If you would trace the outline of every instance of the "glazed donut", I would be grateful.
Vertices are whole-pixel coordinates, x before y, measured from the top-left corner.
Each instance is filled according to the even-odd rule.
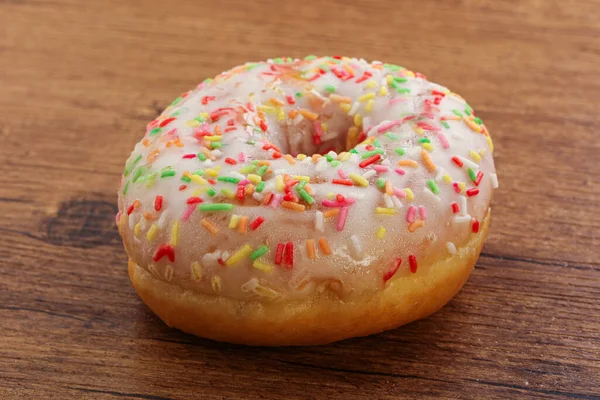
[[[121,178],[117,224],[129,258],[129,275],[141,299],[168,325],[205,338],[252,345],[313,345],[379,332],[428,316],[446,304],[463,286],[479,255],[488,228],[492,192],[498,185],[492,154],[493,146],[489,131],[462,97],[416,73],[395,65],[350,58],[309,56],[302,60],[283,58],[241,65],[204,82],[177,98],[158,118],[149,123],[144,137],[134,148]]]

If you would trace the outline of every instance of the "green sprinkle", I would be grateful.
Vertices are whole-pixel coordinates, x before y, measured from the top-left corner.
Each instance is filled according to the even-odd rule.
[[[234,177],[224,176],[220,176],[216,179],[219,181],[223,182],[227,182],[236,184],[240,182],[240,179]]]
[[[199,117],[196,117],[192,120],[198,121],[196,122],[202,123],[206,121],[205,117],[201,116],[197,116]]]
[[[473,111],[473,110],[467,103],[465,107],[465,112],[467,115],[471,115]]]
[[[211,204],[200,204],[198,207],[199,211],[207,212],[216,211],[229,211],[233,209],[233,204],[223,203],[215,203]]]
[[[405,70],[404,69],[406,68],[397,65],[384,63],[384,67],[393,71]]]
[[[301,92],[296,92],[295,95],[297,97],[303,97],[303,96]]]
[[[280,64],[284,63],[284,60],[283,59],[278,57],[279,58],[274,58],[273,61],[275,64]]]
[[[212,78],[208,78],[204,80],[203,83],[208,83],[212,82],[213,79]]]
[[[259,64],[256,63],[248,63],[246,66],[246,70],[249,71],[254,68]]]
[[[128,181],[124,187],[122,193],[124,195],[128,194],[127,193],[130,182]]]
[[[148,173],[144,175],[138,177],[135,182],[140,183],[146,182],[151,179],[156,175],[154,174]]]
[[[183,175],[181,178],[181,180],[187,183],[191,182],[191,178],[187,177],[189,176]]]
[[[155,136],[155,135],[160,133],[161,132],[161,128],[157,128],[159,127],[152,129],[149,134],[150,137]]]
[[[474,183],[476,179],[476,174],[473,169],[469,168],[467,170],[470,178]]]
[[[318,57],[314,55],[309,55],[305,57],[304,60],[314,60]]]
[[[377,186],[379,189],[383,189],[385,186],[385,179],[383,178],[378,178],[377,181]]]
[[[332,156],[329,154],[325,154],[325,158],[326,158],[328,162],[330,162],[334,160],[333,156]]]
[[[222,143],[217,141],[218,142],[211,142],[211,148],[214,149],[222,148]]]
[[[390,83],[390,86],[395,89],[398,90],[400,89],[397,82],[392,80]]]
[[[296,190],[303,190],[303,189],[308,182],[308,180],[301,180],[296,186]]]
[[[408,81],[408,78],[402,77],[393,77],[393,80],[400,83],[404,83]]]
[[[204,153],[201,152],[197,154],[197,156],[200,161],[205,161],[206,159],[206,155],[205,157]]]
[[[431,143],[431,141],[427,138],[420,138],[419,141],[421,143]]]
[[[480,118],[476,117],[474,118],[474,122],[480,125],[484,124],[483,123],[483,122]]]
[[[260,181],[256,187],[256,190],[258,193],[262,192],[265,186],[265,183],[266,182],[262,181],[261,182]]]
[[[334,160],[329,164],[333,167],[336,167],[342,164],[341,163],[339,160]]]
[[[440,121],[443,126],[447,129],[450,129],[450,125],[445,121]]]
[[[379,139],[375,139],[373,142],[373,146],[376,147],[382,147],[382,145]]]
[[[439,193],[439,189],[437,185],[433,179],[429,179],[427,182],[427,184],[430,189],[434,194],[438,195]]]
[[[216,191],[211,187],[212,188],[210,188],[205,192],[211,197],[212,197],[216,195]]]
[[[395,151],[398,155],[402,155],[401,156],[405,154],[405,150],[406,149],[399,147],[395,149]]]
[[[358,154],[358,151],[354,148],[349,151],[349,152],[353,154]]]
[[[224,188],[222,190],[221,188],[221,193],[225,194],[228,197],[233,197],[234,195],[234,194],[231,190]]]
[[[240,168],[239,172],[243,174],[248,174],[253,172],[256,168],[256,166],[254,165],[248,165],[241,168]]]
[[[453,109],[452,112],[456,115],[460,117],[463,117],[463,115],[459,110]]]
[[[249,256],[251,260],[255,260],[268,252],[269,250],[268,246],[264,245],[262,246],[250,254]]]
[[[246,142],[246,143],[250,145],[254,145],[255,143],[255,141],[251,139]]]
[[[137,163],[141,160],[142,156],[141,153],[132,163],[126,166],[124,172],[124,176],[125,176],[129,175]]]
[[[398,140],[398,136],[390,132],[388,132],[384,135],[387,137],[391,140]]]
[[[266,165],[261,166],[257,171],[257,174],[260,176],[264,175],[268,168],[268,166]]]
[[[309,204],[313,204],[315,200],[314,199],[314,198],[309,195],[304,189],[299,189],[297,191],[301,198],[307,202]]]
[[[366,152],[361,155],[361,158],[364,159],[368,158],[376,154],[384,154],[384,150],[382,149],[377,149],[370,151]]]
[[[143,174],[147,172],[146,168],[144,166],[140,166],[133,172],[132,181],[135,183]]]
[[[411,90],[407,88],[396,88],[397,92],[403,94],[407,94],[411,92]]]
[[[194,175],[203,176],[204,174],[204,170],[200,169],[199,169],[195,171],[191,174]]]
[[[176,106],[179,103],[183,100],[183,97],[179,97],[175,99],[169,106],[170,107]]]
[[[326,91],[330,93],[334,93],[336,90],[334,86],[332,85],[326,85],[325,88]]]
[[[169,166],[165,167],[161,170],[161,178],[176,176],[174,175],[176,174],[173,168]]]

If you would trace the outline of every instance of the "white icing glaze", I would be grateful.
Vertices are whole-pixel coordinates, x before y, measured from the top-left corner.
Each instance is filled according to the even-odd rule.
[[[119,194],[120,230],[130,257],[140,265],[185,288],[237,298],[281,299],[308,296],[314,291],[327,288],[341,296],[356,291],[385,290],[384,275],[399,257],[405,260],[393,279],[401,279],[410,273],[408,258],[412,254],[422,266],[432,259],[450,255],[473,234],[473,224],[485,216],[493,187],[498,187],[488,132],[462,98],[414,73],[398,67],[346,58],[339,60],[328,57],[304,60],[278,60],[239,66],[199,85],[167,108],[148,128],[144,139],[136,145],[126,167]],[[293,185],[291,192],[305,211],[297,212],[283,207],[286,193],[280,189],[285,175],[309,177],[314,201],[310,206]],[[277,246],[293,244],[293,265],[275,264]],[[231,211],[204,212],[190,198],[202,198],[202,206],[213,204],[233,204]],[[261,160],[270,162],[261,180],[265,182],[262,192],[256,192]],[[371,157],[362,154],[376,150],[381,158],[366,167],[359,164]],[[254,193],[245,192],[242,201],[236,197],[239,182],[247,182],[242,189],[255,188]],[[254,262],[248,255],[265,245],[269,250]],[[470,178],[467,168],[484,174],[476,186]],[[318,242],[324,236],[332,252],[327,256]],[[315,258],[309,258],[307,240],[314,240]],[[326,219],[323,215],[333,208],[340,208],[338,215]],[[255,231],[249,226],[259,216],[265,219]],[[345,196],[343,207],[326,207],[338,203],[336,195]],[[162,196],[162,208],[155,210],[156,196]],[[246,221],[247,233],[241,233],[239,226]],[[336,180],[351,182],[352,186],[335,184]],[[416,165],[398,165],[412,159]],[[312,158],[312,154],[325,154],[329,157]],[[378,178],[388,183],[379,189]],[[460,208],[453,214],[452,203]],[[358,154],[346,152],[353,147]],[[366,136],[359,138],[361,127]]]

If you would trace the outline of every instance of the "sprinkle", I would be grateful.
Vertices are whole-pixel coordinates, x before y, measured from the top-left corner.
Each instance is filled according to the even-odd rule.
[[[458,156],[458,157],[463,164],[470,168],[477,169],[479,168],[478,164],[475,163],[463,157]]]
[[[233,204],[221,203],[216,203],[212,204],[200,204],[198,207],[199,210],[203,212],[222,211],[229,211],[233,209]]]
[[[482,171],[478,171],[477,174],[476,179],[475,177],[474,184],[477,186],[479,186],[480,183],[483,178],[483,174],[484,175]]]
[[[293,267],[294,259],[293,252],[294,254],[294,246],[292,242],[288,242],[285,246],[285,251],[284,255],[285,257],[284,264],[288,266],[289,266],[289,268]]]
[[[298,112],[305,118],[309,120],[313,121],[317,120],[318,116],[318,114],[317,114],[305,109],[299,109]]]
[[[337,230],[339,231],[343,231],[344,229],[347,218],[349,207],[342,207],[340,210],[337,226]]]
[[[425,222],[422,220],[415,220],[415,221],[411,223],[408,227],[409,232],[413,233],[415,230],[423,226],[424,226]]]
[[[398,126],[402,125],[403,121],[401,120],[397,120],[393,121],[388,121],[387,123],[383,123],[378,126],[377,130],[378,134],[389,130],[397,126]]]
[[[218,293],[219,292],[222,290],[222,281],[220,277],[215,275],[215,276],[212,277],[211,282],[211,286],[214,291]]]
[[[179,223],[176,219],[173,224],[171,229],[170,242],[171,246],[176,247],[178,243],[179,229]]]
[[[478,220],[477,219],[473,219],[472,222],[472,230],[474,233],[478,233],[479,232],[480,224]]]
[[[380,154],[376,154],[358,164],[360,168],[365,168],[370,165],[376,162],[381,159],[381,155]]]
[[[282,207],[296,212],[301,212],[305,211],[306,206],[288,201],[284,201],[280,203]]]
[[[246,244],[240,249],[225,261],[226,266],[230,266],[236,263],[241,260],[247,256],[251,253],[252,249],[250,245]]]
[[[481,157],[478,153],[471,149],[469,152],[469,156],[476,162],[480,162],[481,161]]]
[[[416,273],[418,267],[416,258],[414,255],[410,255],[409,258],[410,270],[412,273]]]
[[[213,224],[213,223],[206,219],[202,219],[199,224],[212,234],[215,235],[219,232],[219,228]]]
[[[198,204],[203,202],[203,199],[199,197],[190,197],[186,199],[186,204],[189,205],[194,204]]]
[[[317,211],[315,214],[315,229],[322,232],[324,228],[324,216],[322,212],[321,211]]]
[[[470,129],[476,132],[481,132],[482,130],[480,126],[476,124],[476,123],[467,117],[465,116],[463,116],[463,120],[467,126],[469,126]]]
[[[390,208],[376,207],[376,214],[389,215],[394,215],[396,214],[396,210],[394,208]]]
[[[240,182],[240,179],[232,177],[226,176],[220,176],[216,179],[221,182],[226,182],[236,184]]]
[[[362,177],[366,179],[369,179],[377,174],[377,172],[375,170],[371,169],[363,174]]]
[[[175,260],[174,248],[170,245],[164,244],[159,246],[155,253],[153,257],[153,261],[157,262],[165,256],[167,256],[170,262],[174,262]]]
[[[361,244],[359,238],[355,235],[351,235],[350,239],[352,246],[352,250],[356,259],[360,259],[359,260],[363,258],[363,252]]]
[[[427,184],[430,190],[436,195],[440,194],[439,193],[439,189],[436,183],[433,179],[429,179],[427,182]]]
[[[314,240],[312,239],[307,239],[306,242],[306,246],[307,254],[310,259],[314,259],[316,255],[315,248]]]
[[[334,209],[327,210],[327,211],[323,213],[323,217],[326,218],[331,218],[336,216],[339,214],[340,210],[339,208],[332,208]]]
[[[448,252],[452,255],[456,254],[457,250],[454,244],[455,243],[449,242],[446,243],[446,248]]]
[[[273,266],[259,260],[255,260],[253,263],[253,267],[262,271],[263,272],[267,273],[271,273],[273,269]]]
[[[380,226],[377,231],[376,236],[379,240],[383,239],[386,233],[386,229],[382,226]]]
[[[497,174],[493,173],[489,175],[492,183],[492,187],[495,189],[498,188],[499,184]]]
[[[228,228],[233,229],[234,229],[237,227],[239,220],[239,216],[235,214],[232,214],[231,217],[228,227]]]
[[[155,238],[158,231],[158,227],[156,223],[151,226],[151,227],[148,231],[146,237],[148,241],[151,241]]]
[[[467,196],[471,197],[477,195],[479,193],[479,189],[475,188],[471,188],[466,191]]]
[[[348,186],[353,186],[353,180],[347,179],[336,179],[338,178],[332,180],[333,185],[334,184],[338,184]]]
[[[455,202],[454,201],[451,205],[451,206],[453,213],[458,213],[459,211],[459,207],[457,203]]]
[[[412,223],[415,221],[416,217],[417,208],[414,206],[410,206],[407,212],[406,219],[406,220],[408,223]]]
[[[397,258],[391,267],[384,273],[383,278],[384,283],[390,280],[396,273],[400,266],[402,262],[402,258]]]
[[[262,246],[250,254],[249,257],[251,260],[255,260],[260,257],[267,253],[269,250],[268,246],[264,245]]]
[[[462,167],[463,167],[464,164],[463,163],[459,157],[455,156],[454,157],[453,155],[452,160],[457,166]]]
[[[207,183],[207,181],[203,178],[197,175],[188,175],[188,178],[195,183],[201,185],[206,185]]]
[[[421,218],[424,222],[427,218],[427,212],[425,207],[423,206],[419,206],[419,210],[420,220]]]
[[[356,185],[364,187],[367,187],[369,183],[368,182],[365,178],[355,173],[350,173],[349,176],[350,178]]]
[[[386,165],[374,165],[373,168],[378,174],[388,172],[390,169],[390,167]]]
[[[352,100],[350,97],[346,97],[334,94],[333,94],[328,97],[334,102],[339,103],[348,103],[348,104],[352,102]]]
[[[399,160],[398,162],[398,166],[403,167],[407,167],[416,168],[418,167],[418,163],[416,161],[412,160]]]
[[[432,172],[436,171],[436,166],[431,159],[431,158],[427,152],[423,150],[421,152],[422,159],[423,157],[423,162],[428,170],[430,171],[428,172]]]
[[[276,265],[280,265],[282,262],[285,245],[282,243],[278,243],[276,251],[275,259],[274,261]]]
[[[467,168],[467,171],[470,178],[473,182],[476,180],[476,175],[473,169],[469,168]]]
[[[325,237],[321,237],[318,242],[321,249],[325,255],[329,255],[331,254],[331,250],[329,246],[329,244],[326,238]]]
[[[404,192],[408,201],[412,201],[414,199],[414,195],[411,189],[410,188],[406,188],[405,187]]]
[[[239,233],[245,234],[247,231],[247,225],[248,217],[246,216],[241,216],[239,222],[237,229]]]
[[[453,217],[453,223],[460,224],[462,224],[471,221],[471,217],[468,215],[457,215]]]

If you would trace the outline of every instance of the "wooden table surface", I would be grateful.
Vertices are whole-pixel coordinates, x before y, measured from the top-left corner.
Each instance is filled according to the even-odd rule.
[[[600,398],[600,96],[600,1],[390,1],[246,1],[0,0],[0,398],[276,399],[327,398],[350,399],[435,398],[502,399],[511,398]],[[493,202],[493,224],[475,272],[458,296],[432,317],[380,335],[311,348],[250,348],[202,340],[168,328],[140,302],[128,280],[125,255],[114,225],[117,185],[126,158],[150,121],[174,98],[203,79],[242,62],[284,55],[298,57],[314,53],[322,55],[350,55],[400,64],[423,73],[466,97],[493,133],[500,184]]]

